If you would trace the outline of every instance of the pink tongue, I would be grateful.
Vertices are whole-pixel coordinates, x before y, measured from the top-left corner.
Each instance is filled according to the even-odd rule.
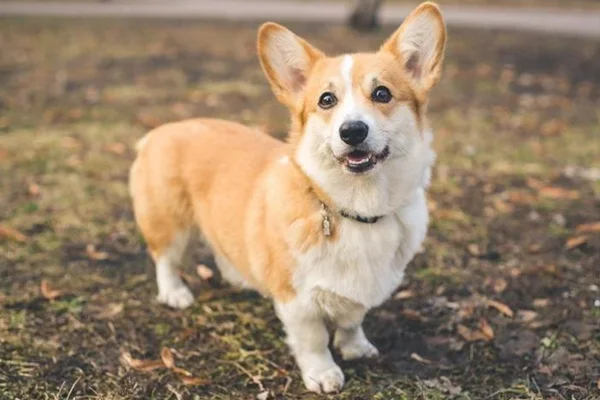
[[[353,161],[357,161],[362,160],[368,157],[368,155],[366,152],[360,151],[353,151],[347,155],[347,159]]]

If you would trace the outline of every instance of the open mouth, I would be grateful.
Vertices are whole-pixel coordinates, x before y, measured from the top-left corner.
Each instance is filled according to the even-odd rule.
[[[362,173],[371,170],[377,163],[385,160],[389,155],[389,148],[387,145],[382,152],[378,154],[362,150],[354,150],[341,157],[340,161],[350,172],[357,173]]]

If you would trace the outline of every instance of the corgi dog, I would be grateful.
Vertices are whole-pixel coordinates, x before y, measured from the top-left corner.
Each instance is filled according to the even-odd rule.
[[[196,119],[166,124],[151,131],[138,142],[138,154],[130,173],[130,187],[136,220],[156,265],[159,302],[180,309],[191,305],[195,297],[180,278],[177,270],[194,238],[201,236],[213,250],[215,261],[224,278],[236,285],[255,290],[272,299],[307,389],[314,392],[335,393],[343,388],[344,376],[329,350],[330,335],[343,360],[378,356],[378,350],[366,337],[361,324],[367,311],[385,301],[401,283],[407,264],[420,249],[427,231],[428,213],[425,196],[435,155],[431,147],[432,136],[425,117],[429,92],[440,78],[446,40],[445,22],[436,4],[427,2],[415,9],[377,52],[330,57],[287,29],[275,23],[266,23],[259,29],[257,46],[260,63],[277,98],[291,111],[291,129],[286,143],[237,123],[213,119]]]

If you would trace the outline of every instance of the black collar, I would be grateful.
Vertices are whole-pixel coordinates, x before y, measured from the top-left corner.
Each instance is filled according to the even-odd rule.
[[[383,217],[384,216],[379,216],[367,217],[356,214],[351,214],[343,210],[339,210],[339,214],[343,217],[354,220],[361,223],[372,224],[376,223],[377,221]]]

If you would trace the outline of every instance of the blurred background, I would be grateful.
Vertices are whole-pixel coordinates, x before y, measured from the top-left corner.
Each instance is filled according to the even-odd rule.
[[[153,268],[134,224],[127,187],[128,169],[134,157],[133,144],[148,130],[167,121],[206,116],[237,120],[284,139],[288,126],[288,114],[271,93],[254,52],[257,27],[266,20],[279,21],[330,54],[375,50],[418,2],[411,1],[175,0],[82,0],[0,2],[0,399],[295,399],[316,397],[305,392],[270,302],[251,293],[233,291],[214,274],[210,252],[199,244],[193,261],[182,274],[198,295],[198,301],[187,311],[174,311],[156,304]],[[432,93],[429,111],[438,157],[429,199],[432,221],[425,249],[409,266],[408,278],[392,299],[368,315],[365,330],[382,354],[378,361],[341,363],[348,380],[340,399],[598,399],[600,389],[600,0],[440,0],[450,28],[443,79]]]

